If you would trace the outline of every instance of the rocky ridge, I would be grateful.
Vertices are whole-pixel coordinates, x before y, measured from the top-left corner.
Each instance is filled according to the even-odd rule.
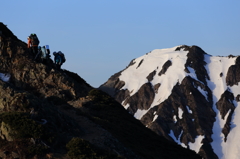
[[[46,63],[39,63],[33,60],[34,56],[29,51],[25,43],[17,38],[3,23],[0,23],[0,29],[3,34],[3,44],[0,50],[0,133],[0,158],[60,158],[64,159],[71,158],[125,158],[129,159],[154,158],[167,158],[172,159],[177,157],[180,159],[193,158],[201,158],[194,152],[186,149],[159,136],[147,128],[140,122],[132,117],[121,105],[108,95],[101,91],[93,88],[88,83],[75,73],[65,70],[56,70],[51,59]]]

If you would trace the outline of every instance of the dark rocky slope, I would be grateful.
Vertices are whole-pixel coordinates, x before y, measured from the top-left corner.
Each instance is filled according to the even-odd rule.
[[[159,136],[146,127],[139,121],[133,118],[121,105],[108,95],[96,89],[92,88],[89,84],[76,74],[66,70],[56,70],[51,59],[45,64],[35,62],[25,43],[21,41],[2,23],[0,23],[0,29],[3,33],[4,39],[4,44],[0,49],[0,74],[10,77],[8,81],[4,81],[0,80],[0,158],[19,158],[23,159],[40,158],[60,158],[64,159],[71,158],[113,158],[142,159],[140,158],[153,159],[190,159],[201,158],[197,154]]]

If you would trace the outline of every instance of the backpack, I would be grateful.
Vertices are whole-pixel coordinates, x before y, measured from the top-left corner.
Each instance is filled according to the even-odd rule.
[[[50,50],[49,45],[45,45],[46,52],[49,56],[50,54]]]
[[[63,64],[66,60],[64,54],[60,51],[57,53],[61,56],[62,62]]]
[[[32,45],[39,45],[40,42],[36,34],[32,34],[28,37],[30,37]]]
[[[42,59],[46,59],[47,57],[47,53],[45,47],[42,47],[41,50],[42,52],[41,57]]]

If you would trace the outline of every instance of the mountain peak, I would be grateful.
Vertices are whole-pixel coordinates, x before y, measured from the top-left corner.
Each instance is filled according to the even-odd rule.
[[[230,154],[225,152],[236,150],[238,152],[237,148],[238,143],[233,142],[239,140],[235,133],[239,132],[237,124],[239,120],[236,117],[240,112],[238,111],[240,90],[238,83],[240,82],[240,72],[239,58],[231,55],[226,57],[212,56],[208,54],[198,46],[192,46],[182,45],[167,49],[156,49],[144,55],[133,60],[127,68],[112,76],[109,80],[98,88],[108,93],[113,97],[131,114],[149,128],[158,134],[185,147],[193,150],[207,159],[218,158],[235,158],[240,155],[235,153]]]

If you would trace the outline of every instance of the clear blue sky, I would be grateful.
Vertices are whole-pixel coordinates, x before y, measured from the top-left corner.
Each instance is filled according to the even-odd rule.
[[[21,0],[4,0],[1,4],[1,8],[0,21],[7,25],[10,30],[21,40],[26,41],[27,36],[31,33],[36,33],[40,40],[40,46],[49,44],[51,51],[60,51],[64,52],[67,60],[62,67],[63,68],[76,73],[94,87],[98,87],[102,84],[107,81],[110,76],[126,67],[132,59],[139,57],[152,50],[159,49],[168,48],[183,44],[200,46],[207,54],[225,56],[231,54],[236,55],[240,55],[240,0],[154,0],[43,0],[39,1]]]

